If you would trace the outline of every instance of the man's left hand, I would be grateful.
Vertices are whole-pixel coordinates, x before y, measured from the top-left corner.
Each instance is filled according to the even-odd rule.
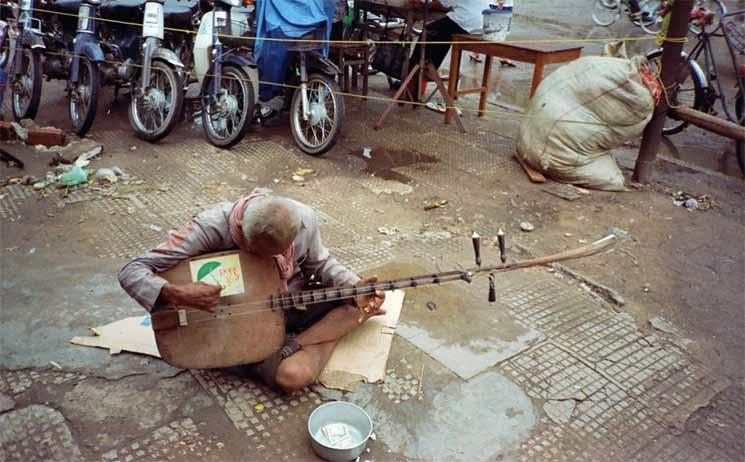
[[[355,304],[360,312],[360,316],[358,320],[361,323],[373,316],[382,315],[386,313],[381,307],[385,299],[385,293],[380,290],[376,290],[374,294],[366,295],[360,295],[355,297]],[[358,286],[363,286],[371,283],[375,283],[379,280],[377,276],[372,276],[359,281]]]

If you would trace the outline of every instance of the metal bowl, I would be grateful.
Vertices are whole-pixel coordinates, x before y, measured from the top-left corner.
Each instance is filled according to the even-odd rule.
[[[313,411],[308,419],[308,430],[314,452],[320,457],[329,461],[349,461],[354,460],[362,454],[372,433],[372,421],[368,414],[360,407],[348,402],[337,401],[324,404],[318,407]]]

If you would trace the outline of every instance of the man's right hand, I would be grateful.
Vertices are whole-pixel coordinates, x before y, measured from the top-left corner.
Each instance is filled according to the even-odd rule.
[[[205,311],[213,312],[219,303],[221,286],[201,282],[178,285],[172,284],[167,284],[161,289],[160,300],[168,305],[186,306]]]

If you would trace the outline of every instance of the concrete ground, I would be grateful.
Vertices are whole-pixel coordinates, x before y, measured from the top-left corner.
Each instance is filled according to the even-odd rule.
[[[142,143],[131,134],[123,102],[99,114],[89,139],[72,145],[63,154],[73,157],[96,142],[106,148],[91,168],[119,166],[134,178],[118,184],[36,192],[30,186],[12,185],[0,189],[0,352],[0,461],[75,460],[139,461],[144,460],[316,460],[307,437],[306,418],[323,401],[341,399],[359,404],[373,416],[376,437],[360,461],[450,460],[591,461],[743,461],[745,319],[742,283],[745,277],[743,202],[745,186],[740,179],[660,160],[654,183],[628,193],[594,192],[569,202],[545,191],[556,186],[531,184],[512,158],[519,118],[466,116],[467,135],[442,124],[441,116],[428,110],[396,109],[380,132],[371,128],[384,103],[347,99],[348,111],[341,140],[328,155],[315,159],[295,149],[287,126],[253,132],[229,152],[213,148],[186,122],[159,145]],[[155,358],[70,345],[69,340],[95,326],[143,312],[117,285],[116,272],[125,261],[162,241],[194,213],[220,200],[234,200],[257,186],[312,204],[321,216],[323,241],[340,260],[359,272],[388,278],[471,266],[470,234],[477,230],[489,243],[499,228],[506,230],[511,260],[546,254],[581,245],[617,228],[628,234],[611,253],[557,266],[500,274],[496,282],[498,302],[487,303],[487,280],[408,291],[383,384],[361,384],[355,392],[344,393],[315,386],[291,396],[278,396],[254,381],[218,371],[178,370]],[[1,177],[29,174],[44,177],[51,153],[7,143],[2,147],[27,162],[24,171],[1,165]],[[66,127],[65,105],[58,82],[45,83],[45,109],[37,122]],[[672,192],[708,194],[717,206],[692,212],[673,205]],[[502,94],[518,103],[531,73],[526,65],[504,73],[516,87]],[[567,34],[587,25],[549,19],[540,30]],[[631,145],[613,153],[628,176],[636,150]],[[312,168],[318,173],[300,184],[291,178],[297,168]],[[374,96],[389,96],[381,78],[372,81]],[[486,262],[497,260],[497,250],[490,244],[483,249]],[[447,199],[445,207],[425,211],[425,205]],[[531,234],[519,230],[523,220],[536,226]],[[361,156],[364,146],[372,149],[372,159]]]

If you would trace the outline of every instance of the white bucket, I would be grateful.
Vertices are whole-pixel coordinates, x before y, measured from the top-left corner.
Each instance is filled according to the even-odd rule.
[[[490,8],[483,10],[483,39],[490,41],[505,41],[511,28],[512,12],[512,7],[504,7],[500,9],[495,5],[490,5]]]

